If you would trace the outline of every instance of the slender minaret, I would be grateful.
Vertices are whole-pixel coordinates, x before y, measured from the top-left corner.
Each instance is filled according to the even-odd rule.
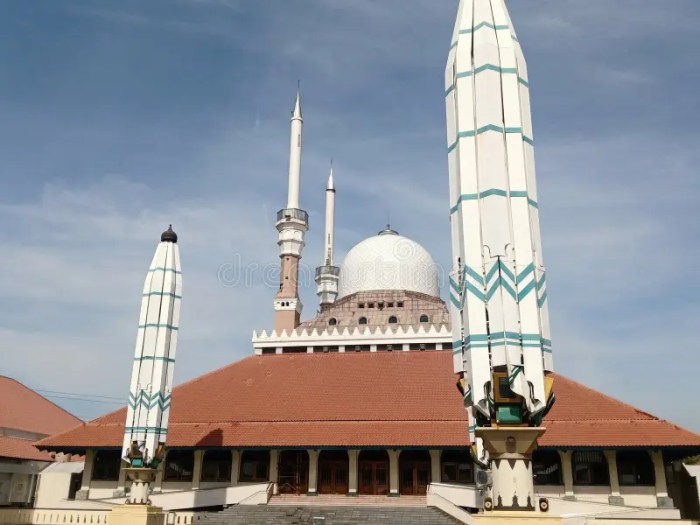
[[[317,293],[322,311],[335,301],[338,295],[339,267],[334,266],[334,229],[335,207],[335,189],[333,175],[333,166],[331,161],[331,166],[326,189],[326,204],[325,227],[324,250],[324,259],[323,264],[316,269],[316,273],[315,280],[317,284]]]
[[[534,501],[530,463],[525,453],[520,461],[501,461],[493,436],[485,435],[497,426],[520,425],[538,427],[550,401],[551,385],[544,373],[552,370],[552,363],[546,288],[540,234],[528,79],[525,61],[503,0],[461,0],[446,69],[447,136],[450,180],[450,209],[453,255],[453,272],[450,284],[451,315],[454,334],[454,363],[456,372],[465,372],[464,400],[476,422],[476,437],[482,438],[494,465],[493,506],[498,509],[533,509]],[[517,431],[512,431],[518,453],[530,449],[522,443],[537,441],[536,431],[521,439]]]
[[[298,284],[299,264],[304,246],[304,235],[308,228],[308,216],[307,212],[299,208],[299,200],[302,136],[303,122],[299,90],[297,94],[291,120],[290,154],[287,207],[277,213],[278,244],[280,248],[281,270],[279,291],[274,299],[275,317],[275,330],[279,333],[284,331],[290,332],[299,325],[302,306],[298,291]]]
[[[133,468],[155,469],[162,458],[162,452],[167,436],[176,349],[179,325],[182,285],[179,250],[175,233],[170,226],[162,235],[146,278],[143,293],[129,395],[124,440],[124,456]],[[137,498],[136,491],[132,491],[132,497]]]

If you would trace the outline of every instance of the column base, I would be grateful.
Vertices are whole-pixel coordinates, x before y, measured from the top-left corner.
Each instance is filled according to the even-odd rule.
[[[390,492],[389,495],[389,497],[400,497],[400,493],[396,492]]]
[[[563,500],[568,501],[577,501],[577,499],[575,495],[565,495],[563,498]]]
[[[554,525],[563,524],[565,520],[558,516],[552,516],[538,512],[499,511],[492,511],[488,513],[473,515],[474,524],[493,525],[533,525],[543,523]]]
[[[482,438],[484,446],[489,453],[491,466],[492,484],[489,497],[490,503],[485,498],[484,507],[490,510],[506,512],[535,512],[537,501],[534,489],[532,469],[532,453],[537,445],[537,439],[545,432],[545,428],[535,427],[504,427],[478,427],[475,432],[477,437]]]
[[[109,516],[109,525],[164,525],[165,517],[162,508],[148,505],[121,505],[113,508]]]
[[[670,497],[666,496],[657,496],[657,507],[660,508],[670,509],[675,508],[673,500]]]
[[[346,495],[346,496],[351,497],[358,497],[359,495],[359,493],[357,492],[348,492]]]
[[[623,506],[624,506],[624,498],[621,496],[614,496],[610,495],[608,499],[610,505]]]
[[[309,496],[318,496],[318,492],[314,491],[308,491],[306,495]]]
[[[89,494],[89,490],[81,490],[77,491],[75,496],[75,500],[81,501],[88,500]]]

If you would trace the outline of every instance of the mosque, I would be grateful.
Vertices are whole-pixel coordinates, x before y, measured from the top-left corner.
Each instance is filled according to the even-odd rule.
[[[403,496],[424,495],[430,490],[447,492],[464,508],[478,508],[477,469],[470,456],[469,421],[458,392],[452,366],[452,340],[449,311],[440,296],[437,265],[422,245],[388,227],[353,246],[339,266],[334,266],[334,211],[336,192],[332,171],[327,186],[324,259],[316,270],[320,308],[312,318],[302,321],[298,284],[298,272],[309,216],[298,206],[302,118],[298,95],[293,115],[289,202],[277,215],[282,279],[274,301],[275,329],[253,333],[252,355],[174,388],[167,455],[154,492],[175,494],[271,483],[275,493],[305,495],[326,494]],[[646,508],[672,508],[681,496],[677,482],[678,460],[700,451],[700,436],[557,374],[557,402],[545,419],[546,432],[533,459],[535,483],[540,494],[564,501]],[[121,466],[125,410],[120,410],[38,442],[42,450],[86,455],[78,501],[108,501],[122,496],[128,487]],[[172,505],[197,506],[190,501]]]
[[[354,246],[337,266],[334,237],[336,186],[332,169],[327,183],[323,257],[316,271],[319,306],[314,316],[303,320],[299,288],[299,268],[310,220],[300,201],[303,115],[298,93],[291,118],[288,200],[276,217],[281,269],[279,288],[271,302],[275,325],[254,331],[250,356],[173,388],[165,458],[153,485],[152,502],[166,509],[193,510],[248,502],[267,503],[271,498],[334,495],[357,497],[438,498],[462,509],[482,509],[482,467],[472,458],[470,423],[453,365],[453,319],[440,293],[435,259],[417,242],[388,226]],[[541,423],[546,429],[531,462],[537,496],[548,497],[553,509],[570,513],[650,511],[676,517],[685,504],[679,475],[681,459],[700,452],[700,436],[555,373],[547,360],[546,375],[555,380],[556,402]],[[126,408],[39,441],[36,446],[46,451],[85,455],[81,486],[70,505],[87,507],[122,502],[130,487],[123,468]],[[474,131],[460,131],[450,153],[480,134],[502,142],[504,137],[532,145],[523,129],[489,124]],[[455,195],[456,208],[484,198],[519,198],[524,211],[537,207],[532,193],[492,189],[477,195]],[[451,72],[447,96],[459,89],[457,82],[478,76],[497,79],[514,71],[488,64],[466,73]],[[496,34],[510,28],[491,19],[455,32],[459,35]],[[170,335],[179,328],[174,323],[166,325],[141,324],[138,329],[167,329]],[[507,81],[522,90],[528,86],[524,73]],[[551,357],[551,342],[538,336],[537,347]],[[537,284],[536,305],[545,301],[542,278]],[[179,242],[171,229],[161,237],[162,244]],[[66,505],[67,495],[56,494],[54,505]],[[180,271],[153,267],[153,271]]]

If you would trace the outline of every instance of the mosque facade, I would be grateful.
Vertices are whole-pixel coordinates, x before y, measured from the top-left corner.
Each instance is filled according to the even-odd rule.
[[[334,253],[336,181],[332,169],[327,183],[323,257],[317,269],[318,312],[302,321],[303,306],[299,295],[299,269],[310,219],[301,202],[302,107],[297,93],[291,120],[288,199],[275,216],[281,267],[279,288],[271,302],[275,325],[253,333],[251,356],[175,387],[171,396],[166,455],[153,487],[152,502],[166,509],[193,509],[239,503],[262,494],[416,497],[436,495],[464,509],[482,508],[481,471],[471,452],[473,426],[458,389],[450,311],[440,295],[438,267],[422,245],[388,226],[354,246],[338,266]],[[531,461],[537,496],[547,497],[561,509],[643,509],[672,511],[683,505],[678,479],[681,459],[700,452],[700,436],[551,371],[551,356],[539,367],[555,380],[556,402],[541,423],[546,430]],[[130,487],[123,470],[126,408],[38,442],[42,450],[86,455],[81,486],[75,497],[75,506],[122,502]],[[488,124],[472,132],[454,130],[461,145],[450,150],[466,155],[461,148],[480,134],[489,135],[482,143],[499,142],[508,134],[531,145],[523,131]],[[488,190],[488,195],[452,194],[468,228],[468,208],[479,199],[521,197],[523,210],[533,207],[533,197]],[[500,24],[474,22],[458,35],[497,35],[505,30]],[[461,80],[509,72],[495,66],[468,73],[455,73]],[[526,78],[512,78],[515,90],[527,88]],[[533,305],[544,298],[532,296]]]
[[[253,355],[176,387],[172,393],[168,451],[155,483],[154,494],[201,494],[224,487],[271,486],[275,494],[313,495],[317,494],[419,496],[431,492],[447,494],[463,508],[479,508],[478,467],[470,456],[469,420],[455,383],[450,314],[440,295],[438,268],[430,254],[417,242],[388,227],[353,246],[338,268],[333,262],[333,213],[326,213],[325,256],[317,272],[319,307],[313,318],[302,321],[298,285],[298,268],[309,218],[292,197],[277,219],[282,270],[279,290],[274,299],[275,329],[253,333]],[[646,508],[673,508],[679,460],[700,450],[700,436],[556,374],[557,402],[543,423],[547,430],[532,461],[537,493],[561,501]],[[126,413],[126,408],[38,442],[43,450],[86,455],[81,487],[76,496],[76,503],[120,501],[129,489],[122,467],[122,443]],[[293,150],[290,188],[297,193],[299,172],[293,165],[300,156]],[[291,133],[300,133],[300,103],[296,100]],[[327,205],[334,208],[335,182],[329,176]],[[175,508],[198,508],[197,498],[183,499]]]

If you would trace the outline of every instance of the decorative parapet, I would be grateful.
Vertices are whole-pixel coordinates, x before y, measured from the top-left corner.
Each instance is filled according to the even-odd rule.
[[[356,346],[371,347],[390,345],[396,345],[397,350],[409,350],[411,345],[434,344],[436,349],[450,348],[452,335],[447,325],[429,326],[366,326],[347,328],[330,327],[322,330],[315,328],[298,328],[290,332],[265,331],[253,333],[252,341],[256,354],[262,354],[264,349],[279,349],[278,353],[282,353],[282,349],[301,349],[305,348],[312,352],[314,348],[329,347],[339,347],[339,351]]]

